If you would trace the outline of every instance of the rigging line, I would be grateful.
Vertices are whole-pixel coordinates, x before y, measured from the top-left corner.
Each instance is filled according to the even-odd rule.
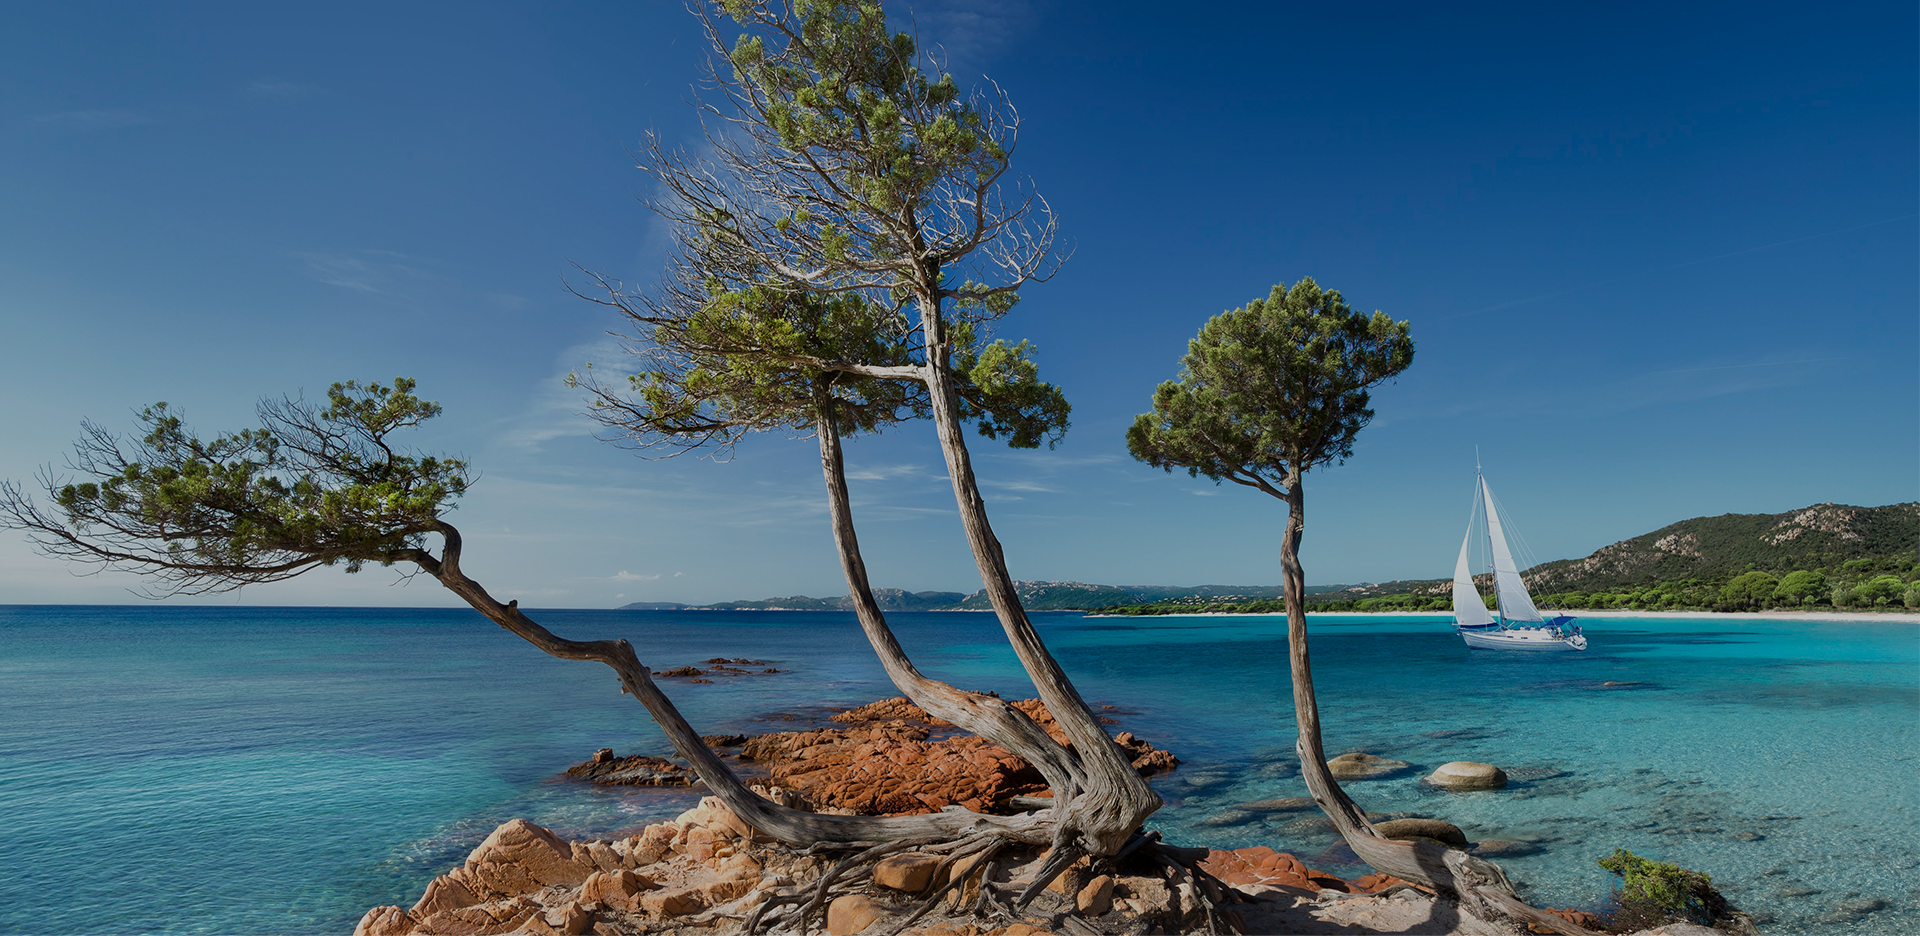
[[[1650,268],[1594,281],[1580,285],[1534,296],[1512,300],[1454,314],[1443,319],[1448,320],[1490,312],[1579,292],[1588,289],[1654,273],[1665,272],[1756,252],[1813,240],[1920,217],[1920,212],[1891,218],[1719,254],[1703,258]]]

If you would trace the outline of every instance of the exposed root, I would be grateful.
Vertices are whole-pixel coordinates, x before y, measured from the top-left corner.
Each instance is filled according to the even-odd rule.
[[[1225,887],[1215,878],[1197,866],[1189,867],[1157,847],[1149,853],[1159,866],[1169,887],[1176,895],[1176,899],[1183,903],[1190,899],[1204,911],[1205,933],[1209,936],[1219,936],[1223,932],[1236,932],[1240,931],[1220,912],[1219,905],[1229,899],[1226,894],[1238,894],[1231,888]]]
[[[1075,843],[1057,844],[1038,870],[1031,884],[1014,900],[1015,908],[1024,908],[1043,891],[1061,874],[1086,852]]]
[[[978,854],[985,855],[963,874],[954,876],[932,891],[918,907],[889,932],[888,936],[896,936],[933,909],[948,893],[961,888],[978,876],[983,896],[991,887],[990,872],[995,854],[1007,845],[1017,841],[992,832],[975,836],[959,844],[933,871],[931,880],[938,880],[959,859]]]

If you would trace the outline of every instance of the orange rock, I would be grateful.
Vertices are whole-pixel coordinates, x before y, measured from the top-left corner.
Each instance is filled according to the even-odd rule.
[[[409,915],[416,919],[424,919],[437,912],[470,906],[483,902],[483,898],[473,893],[462,879],[465,875],[447,874],[436,878],[428,884],[422,896],[410,910]],[[463,867],[455,871],[465,871]]]
[[[1076,908],[1084,916],[1096,917],[1106,914],[1111,908],[1114,885],[1114,880],[1111,876],[1103,874],[1094,878],[1075,895]]]
[[[584,881],[591,869],[572,859],[572,847],[549,830],[517,817],[500,826],[469,855],[465,866],[470,876],[468,887],[471,891],[475,882],[493,893],[510,895],[530,892],[551,885],[575,885]]]
[[[1017,922],[1010,925],[1003,930],[997,931],[1003,936],[1052,936],[1052,931],[1022,922]]]
[[[829,936],[853,936],[867,929],[880,919],[882,914],[878,905],[865,895],[851,894],[834,899],[828,906],[827,925]]]
[[[352,936],[406,936],[415,930],[415,919],[404,910],[396,906],[381,906],[369,910],[356,926]]]
[[[590,876],[582,885],[579,900],[587,906],[603,906],[629,910],[638,908],[637,897],[643,892],[655,888],[653,880],[628,870],[622,869],[610,872],[598,872]]]
[[[641,896],[641,906],[649,916],[660,918],[683,915],[704,909],[705,905],[698,896],[686,889],[655,891]]]
[[[414,936],[496,936],[514,931],[538,914],[542,909],[538,904],[523,896],[516,896],[511,898],[472,906],[437,912],[422,920],[413,932]]]
[[[526,921],[520,932],[540,936],[583,936],[592,928],[595,921],[594,914],[576,902],[570,902],[559,907],[550,908]]]
[[[921,853],[906,853],[889,856],[876,863],[873,869],[873,880],[877,885],[910,893],[920,893],[931,881],[933,872],[940,860],[938,856]]]

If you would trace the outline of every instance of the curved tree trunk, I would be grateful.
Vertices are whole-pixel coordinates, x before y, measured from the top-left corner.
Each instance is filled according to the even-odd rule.
[[[1462,851],[1424,842],[1393,840],[1380,836],[1360,809],[1335,781],[1326,762],[1309,658],[1304,603],[1304,573],[1297,554],[1304,527],[1304,505],[1300,474],[1293,473],[1286,486],[1288,518],[1281,549],[1285,604],[1288,620],[1288,647],[1294,706],[1299,731],[1296,744],[1302,775],[1311,795],[1359,858],[1378,871],[1452,892],[1482,918],[1514,918],[1572,936],[1601,935],[1521,902],[1500,867]]]
[[[1000,698],[962,690],[921,674],[901,647],[874,598],[855,531],[845,476],[844,453],[827,384],[817,384],[814,393],[816,428],[834,538],[857,619],[889,677],[906,697],[933,715],[1008,749],[1034,765],[1061,796],[1068,796],[1080,785],[1080,767],[1073,756],[1027,715]]]
[[[406,551],[398,556],[415,563],[489,619],[556,658],[602,662],[616,671],[624,691],[639,699],[666,734],[680,757],[688,761],[705,785],[739,817],[757,829],[789,845],[803,846],[821,842],[874,843],[923,836],[961,836],[972,832],[993,831],[1034,843],[1049,841],[1050,823],[1044,813],[1005,817],[959,812],[893,817],[845,816],[810,813],[775,804],[749,789],[707,745],[650,678],[650,671],[639,661],[631,644],[626,640],[574,641],[556,636],[521,612],[514,601],[503,605],[460,571],[461,538],[457,529],[441,521],[438,528],[446,546],[437,560],[423,550]]]
[[[988,597],[1017,656],[1051,714],[1073,743],[1072,752],[1079,764],[1082,784],[1075,801],[1055,808],[1071,811],[1071,818],[1062,815],[1062,832],[1078,837],[1078,845],[1094,855],[1113,855],[1162,802],[1103,728],[1038,635],[1020,602],[1000,546],[991,529],[965,442],[956,393],[936,300],[924,296],[921,303],[922,332],[927,341],[927,385],[938,437],[954,491],[960,519]]]

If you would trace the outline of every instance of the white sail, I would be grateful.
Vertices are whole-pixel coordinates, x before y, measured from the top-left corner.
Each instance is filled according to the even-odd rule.
[[[1489,540],[1494,563],[1494,575],[1499,607],[1502,615],[1507,621],[1526,622],[1539,622],[1545,620],[1532,601],[1520,577],[1504,536],[1490,490],[1482,477],[1480,485],[1484,501]]]
[[[1453,609],[1457,624],[1461,626],[1480,626],[1492,623],[1493,619],[1473,581],[1469,563],[1469,548],[1473,535],[1473,530],[1470,524],[1459,555],[1454,576],[1453,599]]]

